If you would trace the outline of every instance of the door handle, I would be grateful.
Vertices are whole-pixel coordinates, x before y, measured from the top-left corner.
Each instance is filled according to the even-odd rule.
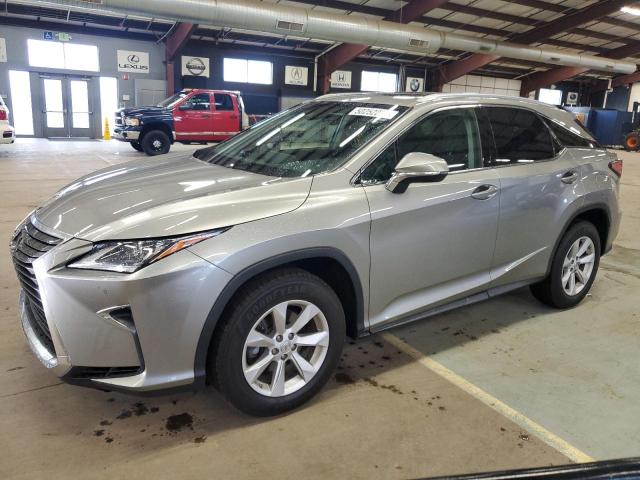
[[[567,172],[561,177],[561,181],[566,184],[571,184],[575,182],[578,178],[578,173],[572,170]]]
[[[498,189],[495,185],[486,184],[478,187],[472,192],[471,197],[478,200],[486,200],[492,198],[498,191]]]

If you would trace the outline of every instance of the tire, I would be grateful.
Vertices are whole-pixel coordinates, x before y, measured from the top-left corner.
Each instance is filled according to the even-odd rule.
[[[572,308],[580,303],[588,293],[595,279],[599,265],[601,249],[600,235],[592,222],[580,221],[569,228],[559,243],[553,258],[550,272],[546,279],[539,283],[531,286],[532,293],[541,302],[549,306],[560,309]],[[593,255],[590,267],[584,261],[589,259]],[[580,255],[580,247],[588,249]],[[563,273],[565,279],[569,278],[568,283],[563,283]],[[570,288],[573,274],[574,289]],[[572,262],[570,257],[574,257],[577,261]],[[577,258],[573,256],[577,252]],[[572,255],[569,255],[571,249]]]
[[[165,154],[170,150],[170,140],[168,135],[164,132],[160,130],[153,130],[145,133],[140,143],[141,147],[146,154],[150,156]]]
[[[143,149],[139,142],[130,142],[130,144],[132,147],[134,149],[139,152],[143,152]]]
[[[239,291],[227,309],[220,327],[216,329],[209,357],[208,371],[213,382],[231,404],[245,413],[256,416],[272,416],[291,410],[303,404],[315,395],[329,379],[340,358],[346,330],[344,310],[336,294],[323,280],[301,269],[287,268],[266,273],[252,280]],[[304,327],[290,339],[288,333],[296,330],[296,321],[304,311],[314,313]],[[285,328],[276,329],[275,317],[270,313],[277,305],[280,312],[287,311]],[[316,346],[301,346],[297,342],[313,343],[309,335],[325,339]],[[274,381],[278,371],[284,372],[283,382]],[[295,365],[302,356],[306,363],[299,368]],[[250,332],[255,345],[248,345]],[[302,376],[302,370],[307,371],[308,380]],[[263,333],[264,337],[255,336],[257,332]],[[278,337],[278,331],[282,332],[282,338]],[[328,341],[324,333],[328,333]]]
[[[638,134],[636,133],[631,133],[626,136],[625,141],[624,147],[626,151],[637,151],[640,145],[640,138]]]

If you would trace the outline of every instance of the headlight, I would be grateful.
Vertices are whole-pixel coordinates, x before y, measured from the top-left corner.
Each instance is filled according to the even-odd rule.
[[[125,125],[128,126],[139,126],[140,124],[140,120],[137,118],[129,117],[125,117],[124,120]]]
[[[215,237],[229,228],[223,228],[207,232],[178,237],[157,239],[121,241],[108,241],[95,243],[91,251],[68,265],[71,268],[129,273],[134,272],[152,263],[207,239]]]

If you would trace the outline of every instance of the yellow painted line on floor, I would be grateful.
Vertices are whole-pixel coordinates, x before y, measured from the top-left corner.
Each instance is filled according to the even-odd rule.
[[[594,462],[594,459],[537,423],[460,376],[432,358],[425,355],[391,333],[381,333],[380,335],[388,342],[416,360],[422,365],[458,387],[535,436],[574,462],[579,463]]]

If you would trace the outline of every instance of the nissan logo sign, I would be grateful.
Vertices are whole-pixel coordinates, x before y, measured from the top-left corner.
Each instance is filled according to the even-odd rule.
[[[201,75],[206,71],[206,67],[202,59],[198,58],[190,58],[186,64],[186,68],[192,75],[197,76]]]

